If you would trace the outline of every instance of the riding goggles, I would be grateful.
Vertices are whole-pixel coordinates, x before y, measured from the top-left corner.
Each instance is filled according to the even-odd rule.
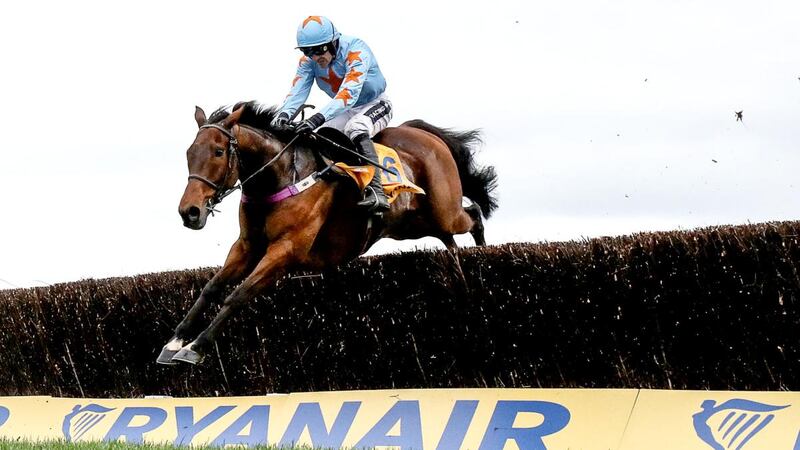
[[[306,57],[311,57],[315,55],[322,55],[328,51],[331,47],[331,45],[326,43],[318,46],[308,47],[300,47],[300,49]]]

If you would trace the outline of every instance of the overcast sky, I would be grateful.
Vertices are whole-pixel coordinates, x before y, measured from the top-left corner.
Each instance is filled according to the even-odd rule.
[[[478,161],[498,168],[500,208],[485,226],[488,242],[548,241],[725,224],[797,219],[800,211],[800,30],[800,4],[796,1],[526,1],[442,2],[422,1],[386,2],[147,1],[143,2],[75,1],[6,2],[0,9],[0,124],[2,151],[0,178],[0,288],[33,286],[65,281],[220,265],[237,235],[238,192],[225,201],[203,231],[185,229],[176,210],[188,176],[184,152],[195,137],[194,105],[210,110],[244,99],[279,104],[288,91],[300,53],[294,49],[296,27],[307,15],[328,15],[342,33],[362,37],[377,55],[395,108],[394,124],[418,117],[440,126],[484,129],[485,144]],[[381,241],[371,253],[437,244],[434,240],[404,243]],[[310,101],[321,107],[328,98],[315,90]],[[743,110],[743,123],[734,119],[737,110]],[[470,237],[458,241],[471,246]]]

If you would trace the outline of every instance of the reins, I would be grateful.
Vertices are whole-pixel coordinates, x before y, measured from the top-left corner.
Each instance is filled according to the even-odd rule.
[[[234,189],[240,188],[248,181],[278,160],[281,156],[281,155],[301,136],[297,135],[289,141],[271,160],[266,163],[260,168],[244,180],[240,182],[241,183],[233,188]]]
[[[238,151],[238,141],[232,132],[217,123],[201,125],[200,129],[213,128],[221,132],[229,139],[228,152],[228,164],[225,175],[219,185],[207,178],[197,174],[190,174],[188,178],[198,180],[212,187],[215,191],[214,195],[207,202],[206,209],[213,215],[216,211],[214,207],[232,193],[237,190],[243,190],[243,186],[253,178],[280,159],[284,153],[301,135],[295,135],[276,155],[245,179],[229,188],[225,186],[233,170],[233,158],[237,160],[237,164],[241,169],[241,161]],[[296,195],[314,184],[317,179],[329,171],[333,166],[329,166],[321,171],[313,173],[308,177],[283,189],[274,195],[267,197],[266,202],[280,201],[287,196]],[[362,161],[377,168],[388,172],[394,175],[399,176],[395,169],[383,166],[368,159],[357,152],[341,145],[326,137],[312,131],[310,137],[321,139],[333,147],[357,157]],[[290,120],[296,118],[298,114],[304,114],[304,109],[309,107],[313,109],[313,105],[302,105]]]
[[[245,179],[236,184],[230,188],[226,188],[225,184],[230,176],[233,168],[233,159],[236,158],[238,164],[241,165],[241,161],[238,153],[238,141],[232,132],[217,124],[207,124],[200,127],[202,129],[209,128],[213,128],[218,130],[228,137],[229,141],[228,151],[229,155],[228,160],[228,166],[222,181],[219,185],[205,177],[195,174],[190,174],[188,178],[198,180],[203,182],[215,189],[215,193],[213,197],[209,199],[206,208],[212,214],[219,211],[214,209],[214,206],[219,203],[236,190],[241,190],[244,184],[276,162],[283,154],[297,139],[299,135],[290,140],[276,155],[256,171]]]

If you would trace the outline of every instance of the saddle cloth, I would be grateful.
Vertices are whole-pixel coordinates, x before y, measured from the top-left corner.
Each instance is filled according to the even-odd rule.
[[[398,197],[401,192],[410,192],[416,194],[425,194],[424,190],[416,185],[407,178],[404,172],[403,166],[398,155],[394,149],[374,142],[375,149],[380,163],[383,167],[394,169],[400,176],[395,175],[385,170],[381,170],[381,180],[383,188],[390,204]],[[340,162],[336,162],[335,166],[341,169],[356,182],[360,190],[364,189],[372,178],[374,173],[377,168],[371,165],[353,166]]]

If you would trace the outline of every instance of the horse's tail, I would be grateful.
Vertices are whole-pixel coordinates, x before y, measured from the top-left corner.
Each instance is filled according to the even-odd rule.
[[[479,167],[474,161],[475,145],[481,143],[480,130],[457,131],[450,129],[437,127],[417,118],[406,122],[401,125],[423,130],[432,134],[444,141],[449,148],[456,163],[464,195],[480,206],[484,217],[488,218],[498,205],[497,197],[493,193],[497,186],[497,175],[494,166]]]

